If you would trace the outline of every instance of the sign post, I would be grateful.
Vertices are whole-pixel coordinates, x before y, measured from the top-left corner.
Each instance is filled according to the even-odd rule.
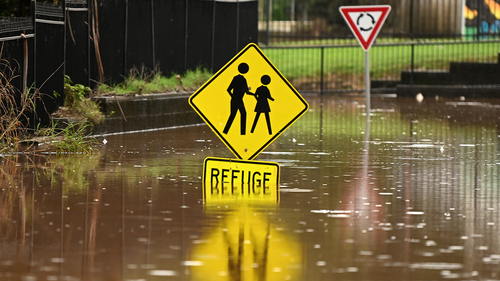
[[[338,9],[342,15],[361,46],[365,52],[365,72],[366,106],[366,113],[369,118],[370,114],[370,75],[369,54],[369,50],[378,34],[391,9],[390,5],[374,5],[370,6],[343,6]]]
[[[369,119],[370,117],[371,106],[370,97],[370,80],[370,75],[369,68],[370,70],[369,59],[369,53],[367,50],[365,53],[365,83],[366,103],[366,114]]]

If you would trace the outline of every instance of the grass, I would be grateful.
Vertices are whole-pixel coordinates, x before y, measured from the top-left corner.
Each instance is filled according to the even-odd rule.
[[[11,83],[16,76],[15,69],[19,66],[12,66],[6,59],[0,59],[0,140],[0,153],[7,151],[16,151],[18,148],[21,141],[29,135],[29,129],[33,122],[29,117],[31,116],[35,106],[35,101],[40,98],[40,93],[37,91],[33,92],[28,89],[25,93],[21,92],[15,87]]]
[[[16,67],[11,65],[7,60],[0,59],[0,97],[0,154],[7,154],[19,152],[24,152],[35,153],[43,150],[54,151],[59,154],[62,153],[76,153],[91,154],[93,150],[92,146],[96,139],[89,138],[89,127],[91,124],[85,119],[77,123],[68,125],[63,129],[57,128],[57,123],[47,128],[38,128],[34,130],[34,126],[32,118],[35,107],[36,101],[41,100],[41,94],[38,90],[26,89],[24,93],[15,88],[11,83],[16,76]],[[68,107],[79,107],[86,102],[85,93],[88,89],[80,85],[82,87],[75,87],[71,86],[70,89],[80,88],[74,93],[68,93],[66,97],[66,103],[69,99],[73,99]],[[34,145],[39,143],[39,147]]]
[[[460,38],[451,37],[421,38],[416,38],[412,39],[409,37],[381,37],[384,35],[380,35],[376,40],[376,44],[380,44],[384,45],[391,44],[409,44],[413,43],[417,44],[424,43],[446,43],[467,42],[478,42],[475,36],[471,36]],[[270,46],[278,47],[289,46],[345,46],[354,45],[358,46],[358,40],[352,37],[353,38],[340,38],[300,40],[271,43]],[[483,39],[479,42],[484,42],[490,40],[496,40],[499,38],[492,38],[490,39]]]
[[[85,121],[80,121],[78,122],[70,122],[64,125],[62,129],[59,129],[57,123],[53,123],[51,127],[38,130],[35,138],[27,140],[30,142],[38,142],[42,144],[38,145],[45,151],[52,151],[58,154],[76,154],[93,155],[93,146],[97,144],[97,140],[90,136],[92,123]]]
[[[296,79],[306,77],[319,77],[321,73],[321,59],[323,55],[323,75],[334,74],[341,76],[354,75],[364,75],[365,53],[353,39],[348,43],[356,46],[329,45],[324,48],[323,53],[321,47],[312,47],[297,43],[298,47],[292,48],[281,47],[277,46],[273,48],[263,48],[264,53],[288,79]],[[473,44],[467,42],[450,44],[457,41],[439,41],[431,40],[426,44],[414,45],[414,69],[447,69],[452,61],[465,61],[486,62],[497,61],[499,42],[484,42]],[[412,45],[404,45],[391,46],[383,45],[378,45],[371,48],[369,53],[371,77],[388,79],[399,78],[402,70],[411,68]],[[389,41],[378,41],[378,43],[389,43]],[[332,40],[328,43],[339,43]]]
[[[174,74],[169,77],[163,76],[161,72],[156,70],[152,70],[150,71],[143,68],[141,69],[134,68],[130,72],[129,76],[121,83],[113,85],[100,84],[96,92],[97,95],[135,95],[159,93],[194,91],[210,78],[213,74],[208,71],[200,68],[188,71],[184,75]]]
[[[73,84],[69,76],[65,75],[65,97],[64,106],[60,107],[52,116],[59,117],[71,117],[80,121],[85,122],[89,120],[97,124],[104,120],[104,116],[101,112],[99,106],[100,105],[88,98],[92,90],[88,87],[80,84]]]

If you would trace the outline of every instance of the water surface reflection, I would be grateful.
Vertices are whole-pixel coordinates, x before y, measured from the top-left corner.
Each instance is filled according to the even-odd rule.
[[[203,159],[210,156],[233,157],[229,151],[206,126],[201,126],[105,137],[107,142],[94,157],[6,156],[0,159],[0,280],[373,280],[425,280],[458,279],[499,280],[500,268],[499,107],[499,101],[424,100],[421,104],[411,99],[373,98],[368,131],[362,98],[309,96],[310,111],[255,159],[278,162],[282,168],[279,201],[263,204],[246,204],[236,201],[204,202],[201,181]]]

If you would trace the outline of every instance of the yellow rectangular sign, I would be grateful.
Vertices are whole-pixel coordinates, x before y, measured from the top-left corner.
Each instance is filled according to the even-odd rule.
[[[280,168],[278,164],[273,162],[254,161],[229,159],[225,158],[214,158],[210,157],[205,159],[203,177],[203,192],[205,202],[224,201],[266,201],[276,203],[279,198],[279,184]]]

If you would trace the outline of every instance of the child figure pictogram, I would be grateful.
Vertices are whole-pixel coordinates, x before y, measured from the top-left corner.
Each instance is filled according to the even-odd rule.
[[[268,130],[269,134],[272,135],[272,130],[270,118],[269,113],[271,112],[268,100],[274,101],[267,86],[271,83],[271,78],[267,75],[262,75],[261,80],[262,86],[258,87],[254,94],[253,94],[257,100],[257,103],[255,109],[256,115],[252,126],[251,133],[253,133],[257,124],[259,118],[261,113],[265,114]]]

